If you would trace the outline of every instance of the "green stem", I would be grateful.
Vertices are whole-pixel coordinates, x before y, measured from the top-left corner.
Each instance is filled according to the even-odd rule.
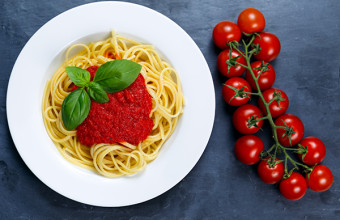
[[[259,121],[268,119],[268,117],[266,116],[259,118],[255,118]]]
[[[244,94],[257,95],[258,96],[260,94],[256,93],[248,92],[244,92]]]
[[[278,141],[278,139],[275,125],[269,109],[269,105],[265,100],[263,96],[257,79],[251,67],[250,63],[250,59],[248,56],[248,48],[251,44],[255,37],[254,34],[248,44],[244,44],[245,48],[245,53],[246,57],[245,57],[247,64],[248,69],[255,83],[257,90],[257,92],[265,107],[267,113],[267,117],[272,129],[273,137],[275,141],[275,145],[278,146],[280,145]]]
[[[240,63],[236,61],[235,64],[243,67],[249,70],[249,67]]]
[[[294,148],[289,148],[281,146],[282,149],[290,151],[298,151],[298,149]]]
[[[276,158],[277,152],[277,151],[279,148],[276,144],[275,147],[276,145],[274,153],[274,158]]]
[[[288,169],[287,162],[287,157],[285,157],[284,171],[286,175],[287,173],[288,175],[288,170],[287,167]]]
[[[248,44],[246,46],[247,48],[251,46],[252,43],[256,36],[254,35],[252,35],[252,37]],[[244,43],[245,45],[245,42]]]
[[[271,99],[268,103],[269,106],[275,99],[273,99],[275,98]]]
[[[297,165],[298,165],[306,169],[308,169],[310,168],[306,165],[296,161],[292,159],[288,153],[285,151],[289,149],[282,146],[280,146],[281,149],[285,155],[286,160],[288,157],[288,159],[292,164],[293,165],[295,166],[293,167],[297,167]],[[285,166],[286,168],[286,165]]]
[[[286,129],[286,127],[284,126],[275,126],[276,129],[282,128],[280,129]]]
[[[250,62],[252,54],[253,53],[248,53],[248,50],[252,43],[255,38],[254,34],[248,44],[244,41],[243,41],[245,53],[238,52],[246,59],[246,66],[237,62],[236,63],[241,66],[245,68],[250,72],[251,76],[255,83],[257,92],[258,93],[254,93],[259,96],[263,103],[266,111],[266,116],[265,116],[260,119],[266,119],[268,120],[272,130],[273,138],[275,142],[275,143],[267,152],[269,155],[271,151],[275,149],[275,150],[273,155],[275,159],[279,149],[284,153],[285,157],[285,172],[288,176],[288,170],[287,161],[289,160],[296,169],[298,165],[306,169],[310,169],[308,166],[301,163],[295,161],[291,158],[287,152],[288,151],[294,151],[298,149],[292,148],[288,148],[284,147],[280,144],[278,140],[277,129],[281,128],[284,129],[287,127],[281,126],[276,126],[275,124],[272,116],[269,109],[269,105],[275,100],[273,99],[268,102],[265,100],[260,89],[258,81],[259,77],[255,77],[255,75],[251,67],[251,63]],[[249,94],[254,94],[252,93],[246,93]]]
[[[275,143],[269,150],[267,150],[268,155],[276,146]]]
[[[233,48],[238,52],[245,58],[245,54],[240,50],[236,47],[238,46],[233,45]]]

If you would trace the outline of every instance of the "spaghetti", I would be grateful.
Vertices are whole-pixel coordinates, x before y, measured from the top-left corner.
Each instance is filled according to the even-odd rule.
[[[163,60],[151,45],[146,45],[116,34],[112,30],[112,36],[105,40],[92,43],[88,45],[80,44],[75,44],[68,49],[66,53],[66,60],[47,83],[43,97],[43,119],[48,134],[63,157],[72,163],[76,165],[87,169],[96,171],[100,174],[107,177],[117,177],[125,175],[132,175],[144,169],[148,163],[152,161],[157,157],[160,150],[165,141],[170,137],[177,125],[179,118],[183,111],[184,101],[179,77],[176,71],[167,62]],[[66,130],[63,124],[61,114],[61,109],[63,101],[71,91],[72,83],[65,70],[65,66],[76,66],[84,69],[95,65],[99,66],[113,59],[127,59],[139,63],[142,67],[141,73],[144,77],[147,90],[152,99],[152,108],[150,116],[153,122],[153,127],[151,132],[148,137],[137,145],[133,145],[126,142],[122,143],[108,144],[96,144],[90,147],[81,144],[78,139],[75,130],[70,131]],[[77,47],[83,47],[84,49],[74,57],[70,58],[70,51]]]

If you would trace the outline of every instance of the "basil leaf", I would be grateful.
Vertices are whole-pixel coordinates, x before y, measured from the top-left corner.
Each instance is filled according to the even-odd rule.
[[[88,71],[81,68],[72,66],[68,66],[67,68],[66,66],[66,71],[69,77],[74,84],[80,87],[82,87],[86,86],[86,84],[90,82],[90,78],[91,78],[90,74]]]
[[[99,103],[105,103],[109,101],[109,99],[107,94],[101,86],[97,83],[92,81],[88,84],[87,91],[90,97],[95,101]]]
[[[67,130],[73,130],[85,120],[89,113],[91,104],[91,101],[87,93],[84,88],[78,88],[69,94],[64,100],[62,106],[62,118],[64,125]]]
[[[111,93],[123,90],[124,89],[134,82],[141,70],[142,66],[135,62],[129,60],[121,59],[109,61],[99,67],[93,80],[93,81],[97,83],[107,92]]]

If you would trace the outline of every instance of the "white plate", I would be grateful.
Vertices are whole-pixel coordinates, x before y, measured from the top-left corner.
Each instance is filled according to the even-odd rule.
[[[210,71],[201,51],[187,33],[171,20],[163,15],[151,9],[135,4],[119,2],[98,2],[77,7],[60,14],[48,22],[35,33],[27,43],[21,52],[13,68],[9,83],[7,95],[7,114],[10,131],[18,152],[32,172],[43,182],[53,190],[71,199],[84,203],[97,206],[114,207],[130,205],[149,200],[169,190],[186,176],[198,161],[208,142],[212,130],[215,111],[215,100],[214,89]],[[156,160],[147,165],[146,169],[137,175],[112,179],[100,176],[96,173],[80,168],[66,161],[59,153],[46,132],[43,122],[41,109],[43,92],[46,82],[63,62],[66,48],[76,41],[86,43],[103,39],[108,36],[112,29],[120,34],[132,37],[145,43],[153,44],[174,67],[179,73],[182,83],[186,104],[183,114],[175,132],[165,144]]]

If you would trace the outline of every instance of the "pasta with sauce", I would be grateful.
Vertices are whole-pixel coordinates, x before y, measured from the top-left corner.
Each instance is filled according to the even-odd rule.
[[[116,34],[112,30],[112,36],[105,40],[92,43],[88,45],[82,44],[74,44],[66,51],[66,60],[58,69],[47,83],[44,91],[42,108],[44,123],[48,134],[63,157],[75,165],[91,170],[95,171],[104,176],[109,177],[117,177],[125,175],[131,175],[141,171],[145,168],[147,164],[157,158],[159,152],[166,140],[170,137],[177,125],[179,118],[183,111],[184,101],[180,80],[177,73],[168,62],[164,61],[151,45],[146,45]],[[78,139],[76,130],[69,131],[64,127],[61,115],[62,102],[71,91],[73,85],[65,70],[65,66],[75,66],[85,69],[92,66],[99,66],[114,59],[125,59],[134,61],[142,65],[141,73],[144,78],[147,91],[151,95],[152,105],[150,116],[153,122],[153,126],[151,132],[146,139],[137,144],[132,144],[125,142],[111,144],[103,143],[95,144],[89,147],[82,144]],[[82,46],[83,50],[74,57],[69,58],[70,52],[74,49]]]

